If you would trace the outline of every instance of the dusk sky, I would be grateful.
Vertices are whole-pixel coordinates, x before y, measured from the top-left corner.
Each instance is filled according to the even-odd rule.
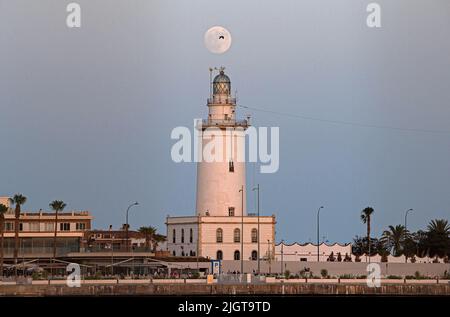
[[[137,201],[141,204],[130,212],[130,226],[154,225],[165,234],[165,216],[195,215],[196,163],[174,163],[171,159],[171,130],[178,126],[192,127],[194,118],[206,118],[209,75],[208,66],[224,66],[239,97],[238,104],[266,111],[237,108],[239,117],[251,114],[253,126],[280,127],[280,168],[276,174],[259,174],[256,164],[247,164],[248,211],[254,212],[256,204],[251,188],[259,182],[261,189],[261,208],[264,215],[277,216],[276,240],[305,242],[316,240],[316,213],[321,204],[321,235],[331,242],[350,242],[355,235],[365,235],[365,227],[359,217],[362,209],[371,205],[375,210],[372,222],[373,235],[379,235],[389,225],[403,224],[405,210],[414,208],[408,219],[409,230],[424,229],[430,220],[450,217],[450,2],[446,0],[413,0],[375,1],[381,5],[381,29],[368,28],[366,7],[371,1],[349,0],[266,1],[256,0],[153,1],[81,0],[81,28],[66,27],[66,5],[72,1],[0,1],[0,134],[1,138],[0,197],[20,192],[28,197],[24,210],[48,209],[49,201],[60,199],[68,204],[67,210],[90,210],[94,216],[94,227],[107,229],[111,223],[117,229],[125,220],[125,210],[131,202]],[[212,54],[204,47],[203,36],[206,30],[216,25],[228,28],[233,40],[230,50],[221,55]]]

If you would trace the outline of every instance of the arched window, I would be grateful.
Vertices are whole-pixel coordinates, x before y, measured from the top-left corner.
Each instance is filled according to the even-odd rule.
[[[223,241],[223,230],[220,228],[219,227],[216,231],[216,242],[218,243],[222,243]]]
[[[172,252],[173,256],[176,256],[176,251],[175,250]]]
[[[251,254],[251,259],[252,261],[256,261],[258,258],[257,251],[255,250],[253,250]]]
[[[240,251],[236,250],[234,253],[234,260],[240,260]]]
[[[193,243],[193,230],[194,229],[190,228],[190,241],[189,239],[190,243]]]
[[[251,242],[253,243],[257,243],[258,241],[258,232],[256,228],[253,228],[251,232]]]
[[[172,238],[174,244],[175,242],[176,244],[176,231],[177,230],[173,229],[173,235],[172,233],[173,240]]]
[[[184,233],[184,229],[181,229],[181,243],[184,243],[184,237],[185,237]]]
[[[235,230],[234,228],[234,243],[239,243],[240,241],[240,229],[236,228]]]
[[[216,254],[216,259],[218,260],[222,260],[223,258],[223,252],[220,250],[218,250]]]

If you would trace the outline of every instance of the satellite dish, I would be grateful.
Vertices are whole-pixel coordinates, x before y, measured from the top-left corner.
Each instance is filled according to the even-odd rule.
[[[207,30],[204,36],[204,42],[207,49],[211,52],[217,54],[222,54],[226,52],[230,48],[231,44],[231,36],[230,32],[226,29],[220,26],[214,26]]]

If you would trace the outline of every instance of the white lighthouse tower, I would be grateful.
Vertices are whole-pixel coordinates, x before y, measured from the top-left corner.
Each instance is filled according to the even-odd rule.
[[[225,68],[221,67],[219,73],[212,82],[212,93],[207,101],[208,111],[208,118],[203,121],[198,135],[202,144],[201,149],[206,149],[209,143],[217,141],[223,152],[213,161],[201,160],[197,166],[197,189],[196,210],[198,215],[223,216],[237,216],[246,215],[246,183],[245,160],[245,131],[249,125],[247,120],[236,121],[236,99],[231,97],[231,80],[224,72]]]
[[[274,256],[275,226],[275,216],[258,216],[255,212],[247,214],[246,207],[245,139],[245,132],[249,125],[248,120],[236,120],[236,99],[231,96],[231,83],[222,66],[211,84],[211,92],[207,101],[208,117],[196,126],[198,137],[199,150],[196,155],[200,159],[197,165],[197,187],[195,215],[187,216],[168,216],[166,220],[167,230],[167,249],[172,256],[191,257],[197,256],[225,261],[229,261],[227,269],[250,272],[257,268],[257,260],[271,260]],[[213,153],[212,157],[205,157],[204,153]]]

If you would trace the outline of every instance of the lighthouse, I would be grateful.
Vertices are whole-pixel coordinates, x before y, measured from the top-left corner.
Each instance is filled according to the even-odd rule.
[[[210,82],[210,93],[206,103],[208,116],[195,126],[198,146],[197,157],[201,158],[197,161],[196,198],[196,209],[191,215],[181,216],[168,215],[166,219],[167,233],[167,250],[172,256],[186,257],[186,261],[200,257],[222,261],[228,265],[224,269],[234,271],[245,271],[250,272],[258,268],[257,262],[264,261],[268,263],[274,258],[275,232],[275,215],[264,215],[264,210],[258,215],[254,212],[247,212],[246,205],[246,194],[245,133],[250,124],[248,119],[238,119],[236,108],[236,98],[232,96],[232,89],[230,77],[225,73],[225,69],[221,67]]]
[[[231,97],[231,80],[225,73],[222,66],[211,84],[211,96],[207,99],[208,115],[207,119],[203,120],[198,132],[199,142],[202,150],[207,149],[208,145],[213,142],[219,149],[215,148],[214,151],[221,151],[220,155],[216,156],[214,161],[204,159],[197,163],[197,186],[196,209],[198,215],[203,216],[207,215],[214,216],[237,216],[246,215],[246,182],[245,159],[245,131],[249,125],[248,120],[236,120],[236,98]]]

